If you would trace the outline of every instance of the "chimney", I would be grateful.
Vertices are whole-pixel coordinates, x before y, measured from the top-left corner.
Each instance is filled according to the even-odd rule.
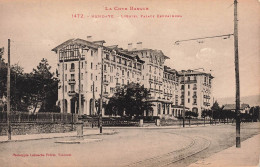
[[[137,50],[141,50],[142,48],[142,42],[138,42],[137,44],[136,42],[136,48]]]
[[[87,41],[92,42],[92,36],[87,36]]]
[[[128,46],[128,51],[130,51],[134,48],[131,47],[133,46],[132,43],[129,43]]]

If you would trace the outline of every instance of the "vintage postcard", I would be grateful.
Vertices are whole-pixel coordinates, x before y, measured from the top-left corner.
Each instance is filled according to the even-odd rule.
[[[0,0],[0,151],[1,166],[56,166],[121,167],[125,166],[148,167],[167,166],[176,167],[259,166],[260,144],[260,0],[111,0]]]

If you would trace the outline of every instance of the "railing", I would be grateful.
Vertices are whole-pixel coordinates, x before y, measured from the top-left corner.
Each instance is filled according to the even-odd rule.
[[[75,72],[75,69],[70,69],[70,72]]]
[[[197,80],[185,80],[185,81],[186,84],[197,83]],[[184,83],[184,81],[179,82],[182,84]]]
[[[68,94],[70,96],[76,95],[76,92],[74,91],[69,91]]]
[[[109,84],[108,80],[104,80],[104,84],[107,85]]]
[[[31,122],[42,123],[70,123],[77,122],[78,116],[77,114],[63,113],[53,113],[41,112],[37,113],[21,112],[11,112],[10,117],[10,122],[13,123]],[[7,112],[0,112],[0,122],[3,123],[7,122]]]
[[[70,84],[75,84],[76,83],[75,79],[69,79],[68,82]]]

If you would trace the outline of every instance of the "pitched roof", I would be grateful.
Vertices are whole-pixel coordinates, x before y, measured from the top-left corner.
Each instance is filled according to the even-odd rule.
[[[224,105],[223,111],[224,110],[235,110],[236,109],[236,105],[234,104],[228,104]],[[244,104],[244,103],[240,105],[240,110],[244,110],[245,108],[250,107],[249,104]]]

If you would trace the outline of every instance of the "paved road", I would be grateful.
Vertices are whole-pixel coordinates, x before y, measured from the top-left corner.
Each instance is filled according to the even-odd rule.
[[[75,140],[75,138],[53,139],[49,139],[30,141],[3,143],[0,144],[0,158],[2,165],[0,166],[112,166],[186,166],[200,159],[211,155],[235,144],[235,126],[231,125],[222,125],[220,126],[197,127],[181,129],[162,129],[130,128],[114,128],[119,133],[112,135],[92,136],[88,136],[87,139],[102,139],[102,141],[92,142],[84,142],[80,144],[65,144],[56,143],[54,142],[63,140],[70,141]],[[241,125],[241,133],[242,141],[256,134],[260,133],[260,123],[247,123]]]

